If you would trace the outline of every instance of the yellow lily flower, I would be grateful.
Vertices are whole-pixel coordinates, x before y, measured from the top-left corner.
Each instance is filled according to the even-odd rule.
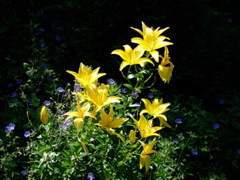
[[[164,126],[170,128],[172,127],[161,117],[159,117],[160,125],[160,126]]]
[[[172,72],[174,67],[173,63],[168,60],[170,60],[168,48],[167,47],[163,47],[165,48],[164,55],[164,57],[162,57],[161,65],[160,63],[158,67],[158,72],[161,78],[164,82],[165,84],[166,82],[169,83],[172,76]]]
[[[48,116],[46,106],[42,106],[40,114],[40,119],[43,124],[47,124],[48,122]]]
[[[163,99],[162,99],[159,101],[158,99],[154,99],[152,103],[147,99],[143,98],[144,99],[140,99],[144,102],[145,106],[146,109],[144,109],[140,112],[140,116],[141,115],[145,113],[147,113],[151,115],[155,118],[157,117],[161,117],[165,120],[167,120],[166,116],[162,114],[169,110],[169,109],[166,108],[171,104],[169,103],[163,103]]]
[[[130,141],[132,144],[135,143],[136,139],[136,134],[134,130],[131,130],[129,136]]]
[[[148,157],[148,154],[155,153],[158,151],[152,150],[152,149],[155,144],[156,140],[156,138],[154,138],[154,140],[148,145],[147,145],[144,143],[140,141],[139,141],[142,145],[143,146],[143,150],[140,155],[140,169],[142,169],[145,165],[146,171],[147,172],[148,170],[150,165],[151,159],[149,155]]]
[[[81,106],[78,104],[76,108],[77,108],[77,112],[73,112],[71,111],[64,114],[62,114],[68,116],[65,121],[64,123],[69,119],[75,117],[78,119],[82,119],[82,120],[86,117],[90,117],[96,119],[96,118],[92,113],[88,112],[91,106],[90,103],[86,103]]]
[[[164,41],[166,39],[170,40],[169,39],[169,38],[164,36],[160,36],[162,33],[168,29],[169,29],[169,27],[162,29],[161,30],[159,26],[157,29],[150,28],[143,23],[145,22],[142,22],[142,31],[136,28],[131,27],[131,28],[139,33],[143,36],[143,38],[135,37],[131,39],[131,42],[139,44],[138,47],[139,48],[149,52],[156,62],[159,62],[159,52],[157,51],[156,50],[166,46],[174,44],[172,42]]]
[[[140,117],[139,121],[136,121],[134,118],[134,121],[140,132],[141,139],[142,138],[146,138],[150,136],[160,136],[160,134],[154,133],[157,131],[162,129],[164,127],[152,127],[152,120],[148,120],[150,121],[146,120],[146,118],[142,115],[140,115]]]
[[[124,46],[125,51],[124,51],[120,49],[115,50],[110,54],[115,54],[120,56],[123,60],[123,61],[120,66],[120,69],[118,70],[122,71],[126,66],[131,65],[138,64],[143,67],[145,63],[149,62],[150,63],[154,65],[154,64],[150,59],[146,58],[145,57],[141,58],[143,55],[145,51],[145,50],[137,48],[133,49],[128,45],[124,45],[123,48]]]
[[[100,122],[95,124],[96,125],[100,126],[104,129],[110,134],[112,135],[116,135],[123,141],[124,141],[120,134],[116,133],[112,128],[117,128],[121,126],[124,122],[128,120],[128,118],[124,118],[114,119],[114,114],[113,107],[114,106],[110,105],[110,110],[108,115],[102,108],[101,111],[101,120]]]
[[[81,128],[82,130],[83,123],[83,119],[81,118],[78,118],[74,119],[74,125],[76,128],[78,133],[79,131],[80,133]]]
[[[87,99],[93,103],[93,104],[97,106],[96,108],[96,112],[97,112],[104,106],[108,105],[112,103],[119,103],[121,98],[116,96],[112,96],[108,97],[108,93],[109,85],[101,84],[100,86],[93,88],[86,87],[87,93]]]
[[[80,63],[80,65],[78,73],[68,70],[66,71],[71,74],[72,74],[81,85],[85,88],[89,86],[91,87],[95,87],[97,85],[98,79],[99,78],[107,74],[105,73],[98,73],[100,67],[99,67],[92,71],[92,68],[90,67],[85,66],[83,63]]]

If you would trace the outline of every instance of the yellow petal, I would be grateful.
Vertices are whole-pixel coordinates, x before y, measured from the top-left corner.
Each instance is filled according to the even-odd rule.
[[[46,106],[42,106],[40,114],[40,119],[43,124],[47,124],[48,122],[48,116]]]
[[[136,134],[134,130],[131,130],[129,136],[130,141],[132,144],[135,143],[136,139]]]
[[[81,118],[76,118],[74,121],[74,125],[76,128],[78,133],[79,131],[80,133],[81,128],[82,130],[83,123],[83,119]]]

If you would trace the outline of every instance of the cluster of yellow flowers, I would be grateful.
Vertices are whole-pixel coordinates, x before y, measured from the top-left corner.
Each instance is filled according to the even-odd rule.
[[[170,61],[169,52],[167,46],[174,44],[171,42],[165,41],[165,39],[169,40],[169,38],[165,36],[160,35],[169,28],[160,29],[160,26],[156,29],[150,28],[143,23],[145,22],[142,22],[142,31],[136,28],[131,28],[136,31],[142,35],[142,38],[136,37],[132,38],[130,42],[135,43],[139,45],[134,49],[132,49],[129,45],[125,45],[123,46],[125,51],[124,51],[120,49],[115,50],[111,53],[114,54],[119,55],[123,60],[123,61],[120,66],[120,71],[122,71],[125,66],[138,64],[143,67],[146,63],[150,63],[154,66],[154,63],[149,57],[143,57],[144,53],[146,52],[151,55],[151,56],[155,61],[157,63],[159,63],[159,57],[162,59],[160,64],[158,66],[158,72],[161,78],[165,83],[169,83],[170,80],[172,76],[172,72],[174,67],[173,63]],[[164,55],[164,56],[159,55],[159,51],[156,51],[159,49],[164,47],[165,48]]]
[[[98,83],[98,79],[107,73],[99,73],[99,67],[94,70],[90,67],[85,66],[82,62],[80,66],[78,73],[68,70],[67,72],[73,75],[84,90],[76,94],[77,103],[76,107],[76,111],[71,111],[64,114],[67,118],[66,119],[67,122],[70,118],[74,118],[74,125],[79,133],[83,126],[85,117],[96,119],[98,119],[100,113],[101,120],[94,125],[100,126],[110,134],[119,137],[124,143],[124,138],[119,133],[115,132],[114,128],[118,128],[125,122],[130,119],[125,117],[116,119],[114,117],[114,103],[120,103],[121,98],[116,96],[109,96],[109,85]],[[172,75],[173,65],[169,60],[169,54],[167,46],[174,44],[163,40],[170,38],[160,35],[169,28],[161,29],[159,28],[155,29],[147,27],[142,21],[142,31],[135,28],[131,28],[143,35],[143,38],[133,37],[131,42],[139,44],[134,50],[128,45],[124,45],[125,51],[118,49],[113,51],[112,54],[118,54],[123,60],[120,66],[120,71],[122,71],[126,66],[139,64],[142,68],[147,63],[156,64],[150,59],[153,58],[157,64],[160,58],[162,59],[160,64],[158,66],[158,72],[163,81],[169,83]],[[171,127],[166,123],[167,119],[164,113],[170,109],[166,109],[171,103],[163,103],[163,99],[155,99],[151,102],[147,99],[141,99],[145,106],[145,108],[140,113],[140,120],[133,119],[134,122],[140,134],[142,140],[147,138],[150,136],[161,136],[157,133],[155,133],[165,127]],[[147,145],[143,141],[139,141],[143,148],[143,150],[140,155],[140,170],[145,166],[147,172],[150,165],[150,158],[149,154],[157,152],[153,148],[157,139],[155,137],[152,142]],[[47,118],[45,105],[43,106],[41,114],[41,121],[46,125]],[[129,134],[129,139],[132,144],[136,142],[136,132],[132,129]],[[160,121],[160,125],[153,127],[153,120],[157,118]],[[157,50],[164,47],[165,49],[164,56],[161,56]],[[147,120],[144,114],[147,113],[151,119]],[[106,112],[104,107],[109,106],[109,113]],[[143,57],[145,52],[152,57]]]

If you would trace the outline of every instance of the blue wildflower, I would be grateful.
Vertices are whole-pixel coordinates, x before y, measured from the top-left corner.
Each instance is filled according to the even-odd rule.
[[[94,174],[90,172],[91,173],[88,173],[87,179],[90,180],[91,180],[95,179],[95,175]]]
[[[8,87],[12,87],[13,85],[13,83],[8,83]]]
[[[76,93],[82,91],[82,89],[80,85],[75,85],[74,87],[74,91],[72,91]]]
[[[38,13],[43,15],[44,13],[44,11],[43,10]]]
[[[230,19],[226,20],[230,23],[232,22],[232,19],[228,18]]]
[[[214,125],[213,123],[213,128],[216,129],[218,129],[220,126],[220,124],[216,123]]]
[[[154,96],[153,92],[149,92],[148,94],[148,98],[152,99]]]
[[[44,101],[43,105],[45,106],[49,106],[51,104],[50,101]]]
[[[110,84],[114,84],[115,82],[115,80],[111,78],[109,79],[108,80],[109,85]]]
[[[7,133],[11,133],[15,128],[15,124],[10,123],[9,125],[5,127],[5,132]]]
[[[121,92],[125,94],[126,92],[127,94],[127,92],[126,88],[121,88]]]
[[[21,84],[23,82],[20,80],[15,81],[18,83],[16,84]]]
[[[191,154],[194,155],[198,155],[198,150],[194,149],[192,151],[191,149]]]
[[[40,47],[46,47],[46,46],[45,42],[41,42],[40,45]]]
[[[26,131],[24,134],[24,137],[29,137],[31,135],[30,131]]]
[[[21,174],[24,176],[27,176],[27,172],[28,171],[24,170],[22,172],[21,170]]]
[[[132,94],[133,97],[136,98],[139,96],[138,92],[136,91],[135,90]]]
[[[66,123],[58,125],[60,126],[58,127],[60,127],[64,130],[66,130],[69,126],[71,123],[72,122],[68,120]]]
[[[57,91],[61,93],[65,91],[64,90],[62,87],[58,87],[57,90]]]
[[[236,150],[239,155],[240,153],[240,148],[237,148]]]
[[[60,113],[61,115],[66,113],[66,110],[62,110]]]
[[[11,95],[12,97],[16,97],[17,95],[16,91],[15,93],[14,91]]]
[[[182,123],[182,120],[178,118],[178,119],[175,120],[175,123],[180,124]]]
[[[51,77],[47,77],[46,80],[48,81],[52,81],[52,78]]]
[[[57,36],[54,38],[58,41],[60,41],[61,40],[60,36]]]
[[[42,65],[42,69],[44,70],[47,69],[47,65]]]
[[[57,27],[58,30],[63,30],[63,27]]]
[[[64,92],[62,95],[62,97],[67,97],[68,96],[68,92]]]
[[[180,140],[184,140],[185,138],[183,134],[181,132],[178,136],[179,141]]]
[[[220,99],[219,102],[220,105],[223,105],[224,103],[224,99]]]
[[[175,143],[178,143],[179,139],[177,138],[173,139],[174,144]]]
[[[39,31],[44,32],[45,30],[43,28],[39,28]]]

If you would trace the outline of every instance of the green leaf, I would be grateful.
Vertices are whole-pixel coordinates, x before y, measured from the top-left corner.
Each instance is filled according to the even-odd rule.
[[[124,86],[131,90],[133,90],[133,89],[132,85],[128,84],[123,84]]]

